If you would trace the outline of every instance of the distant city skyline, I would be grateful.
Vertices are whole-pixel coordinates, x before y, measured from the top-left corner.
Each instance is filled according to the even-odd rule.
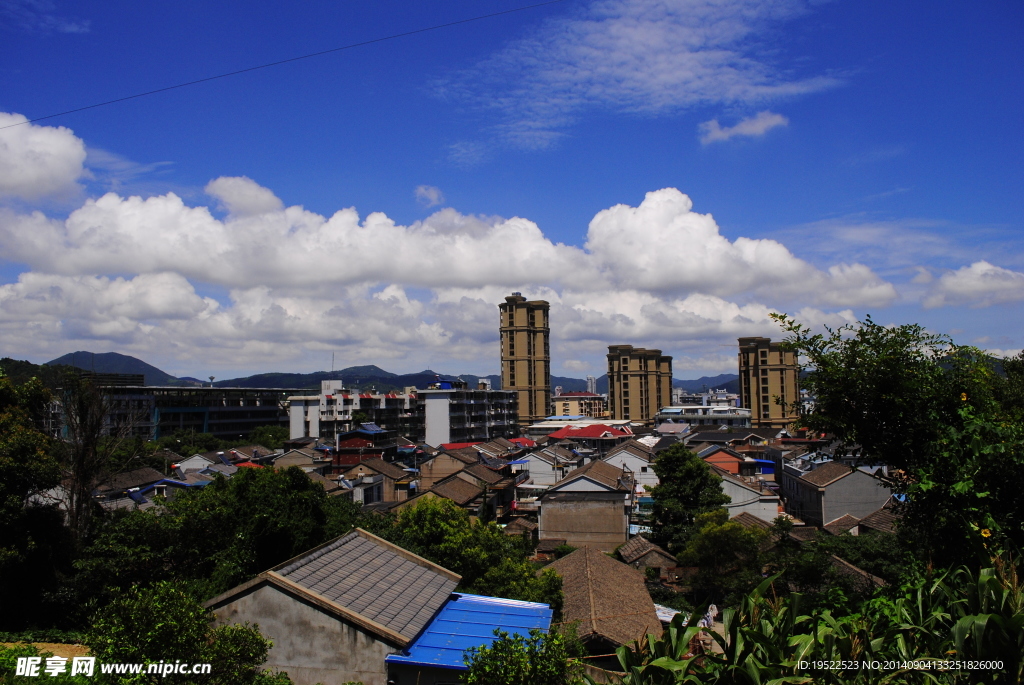
[[[663,349],[679,378],[737,372],[737,337],[783,337],[768,315],[781,310],[812,326],[838,326],[871,314],[879,323],[914,323],[1006,356],[1024,349],[1024,175],[1024,137],[1018,119],[1024,108],[1024,5],[1008,0],[938,7],[925,1],[573,0],[328,55],[30,124],[25,119],[304,54],[522,6],[506,0],[283,7],[270,3],[36,3],[14,0],[0,7],[0,318],[0,355],[39,363],[81,349],[129,353],[176,375],[235,377],[270,371],[307,372],[368,363],[402,374],[426,369],[483,375],[499,373],[498,305],[512,291],[550,303],[552,376],[602,376],[609,344]]]

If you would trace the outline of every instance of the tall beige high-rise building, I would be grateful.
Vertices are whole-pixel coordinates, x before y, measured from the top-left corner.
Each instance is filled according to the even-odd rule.
[[[501,319],[500,326],[501,348],[502,390],[518,390],[519,425],[529,425],[547,417],[550,410],[551,393],[550,386],[549,313],[549,303],[543,300],[528,301],[519,293],[512,293],[499,307]]]
[[[799,399],[798,371],[796,355],[793,351],[783,350],[780,342],[774,342],[764,337],[744,337],[738,339],[739,353],[740,396],[743,407],[751,408],[752,426],[763,428],[784,428],[798,419]]]
[[[609,346],[608,358],[608,405],[612,420],[627,419],[638,422],[651,422],[661,407],[671,405],[672,370],[671,366],[672,356],[661,355],[661,350],[653,349],[634,348],[630,345]]]

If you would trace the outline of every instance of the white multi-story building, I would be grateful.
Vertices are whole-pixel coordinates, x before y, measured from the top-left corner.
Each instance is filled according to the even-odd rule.
[[[423,442],[436,446],[444,443],[486,441],[501,437],[514,437],[518,436],[516,396],[515,391],[469,390],[464,383],[457,381],[439,381],[427,389],[406,388],[403,393],[363,393],[345,389],[340,380],[322,381],[321,393],[317,395],[297,395],[289,397],[290,438],[311,437],[330,439],[355,428],[355,415],[362,412],[366,420],[415,442]]]
[[[661,408],[655,417],[655,424],[660,425],[667,422],[680,423],[686,423],[692,426],[713,425],[723,425],[749,428],[751,424],[751,409],[733,406],[699,405],[670,406]]]

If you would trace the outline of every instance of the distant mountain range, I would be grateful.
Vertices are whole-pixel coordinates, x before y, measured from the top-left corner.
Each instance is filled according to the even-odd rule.
[[[79,351],[64,355],[45,364],[48,366],[65,365],[99,373],[138,374],[144,375],[146,385],[161,385],[178,384],[178,379],[171,375],[145,362],[134,357],[113,352],[103,353],[95,353],[84,351]]]
[[[500,375],[479,376],[468,374],[457,376],[438,373],[430,369],[410,374],[395,374],[373,365],[352,366],[335,372],[322,371],[304,374],[296,373],[266,373],[232,379],[214,380],[215,387],[283,388],[318,390],[322,380],[342,380],[347,386],[380,392],[400,391],[407,387],[423,388],[436,380],[454,380],[460,378],[468,383],[470,387],[476,387],[480,379],[488,379],[494,389],[500,388]],[[51,361],[47,365],[67,365],[100,373],[143,374],[146,385],[197,385],[205,382],[191,377],[177,378],[137,358],[117,353],[95,353],[81,351],[68,354]],[[673,379],[673,386],[691,392],[715,389],[725,389],[731,392],[738,392],[738,374],[722,374],[693,380]],[[552,389],[559,386],[566,392],[586,390],[586,379],[551,376]],[[606,374],[597,379],[597,393],[606,393],[608,384]]]

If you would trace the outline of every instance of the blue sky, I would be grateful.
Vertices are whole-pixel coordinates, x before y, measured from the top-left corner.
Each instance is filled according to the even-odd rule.
[[[0,354],[41,362],[77,349],[131,353],[176,374],[225,377],[269,370],[309,371],[327,368],[333,351],[340,365],[375,363],[392,371],[496,372],[498,364],[496,303],[511,290],[552,301],[553,374],[600,375],[609,343],[657,347],[674,356],[677,378],[732,371],[737,335],[779,335],[766,314],[784,310],[813,325],[835,325],[871,314],[882,323],[915,323],[1007,355],[1024,348],[1023,204],[1024,7],[1019,3],[602,0],[568,1],[348,50],[0,131]],[[69,3],[46,0],[0,1],[0,126],[190,80],[528,4],[505,1],[400,3]]]

